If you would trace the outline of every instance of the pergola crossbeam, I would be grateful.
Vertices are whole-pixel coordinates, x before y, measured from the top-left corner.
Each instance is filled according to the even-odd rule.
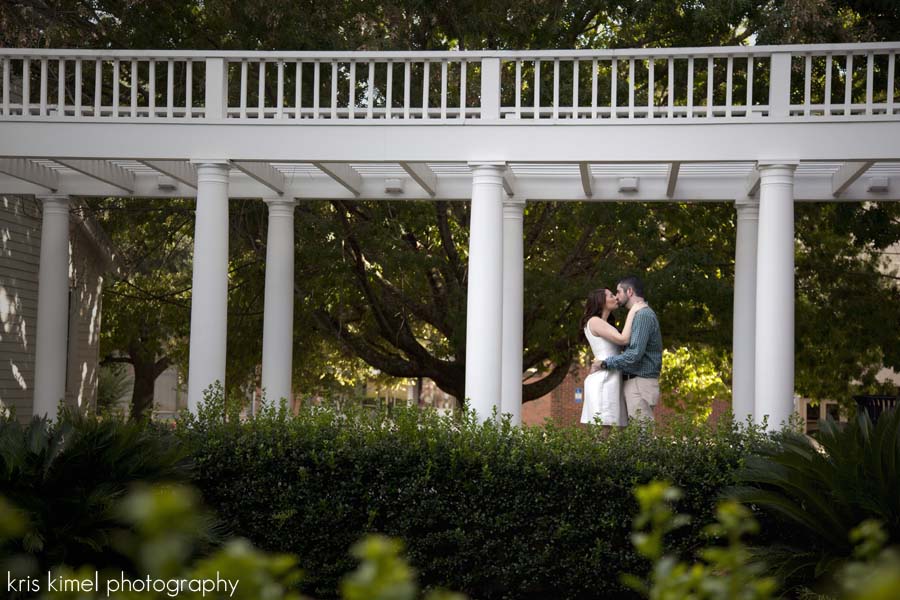
[[[874,164],[874,161],[853,161],[844,163],[840,169],[832,176],[832,192],[835,197],[839,196]]]
[[[504,171],[503,178],[503,185],[505,192],[509,197],[514,196],[517,187],[516,182],[517,181],[515,175],[509,167]]]
[[[134,174],[106,160],[92,159],[56,159],[56,162],[78,172],[131,193],[135,190]]]
[[[666,179],[667,180],[666,191],[666,197],[672,198],[674,195],[681,163],[676,161],[674,161],[668,164]]]
[[[313,162],[314,165],[354,195],[358,197],[362,188],[362,176],[347,163],[335,163]]]
[[[244,161],[231,161],[233,166],[253,179],[279,194],[283,194],[285,189],[285,179],[283,174],[272,167],[269,163]]]
[[[593,177],[590,168],[590,164],[586,162],[581,162],[579,165],[579,169],[582,187],[584,191],[585,196],[589,198],[593,197]]]
[[[755,196],[758,193],[760,184],[760,173],[758,168],[754,167],[747,177],[746,184],[745,195],[749,197]]]
[[[17,179],[44,187],[52,191],[56,191],[59,186],[59,176],[54,170],[27,159],[15,158],[0,159],[0,173],[4,173]]]
[[[437,177],[433,171],[424,163],[401,162],[399,164],[410,176],[429,196],[433,197],[436,195],[437,181]]]
[[[197,188],[197,174],[195,166],[188,161],[174,160],[142,160],[141,163],[191,187]]]

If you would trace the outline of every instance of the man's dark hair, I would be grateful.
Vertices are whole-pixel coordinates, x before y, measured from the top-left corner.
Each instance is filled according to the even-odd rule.
[[[618,281],[618,285],[622,286],[622,288],[626,290],[630,288],[634,291],[634,295],[646,299],[643,282],[636,276],[627,276]]]

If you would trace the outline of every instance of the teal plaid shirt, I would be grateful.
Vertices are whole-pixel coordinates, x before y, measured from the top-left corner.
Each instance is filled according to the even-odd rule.
[[[644,378],[659,378],[662,360],[662,342],[660,328],[657,316],[651,308],[647,307],[636,313],[633,320],[631,337],[628,345],[622,353],[605,359],[607,368],[618,370]]]

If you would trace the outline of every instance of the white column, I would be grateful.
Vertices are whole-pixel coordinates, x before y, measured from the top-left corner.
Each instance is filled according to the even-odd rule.
[[[756,322],[755,419],[758,424],[768,414],[769,429],[779,429],[783,421],[787,422],[793,412],[794,370],[794,234],[793,187],[795,164],[760,164],[760,187],[756,303]]]
[[[228,162],[220,161],[196,161],[198,178],[193,264],[188,393],[188,409],[195,414],[206,389],[216,381],[225,383],[227,314],[228,272]]]
[[[49,196],[40,198],[43,205],[42,216],[36,333],[33,409],[33,415],[56,419],[58,406],[65,394],[67,352],[69,293],[69,198],[65,196]]]
[[[759,216],[759,200],[746,197],[735,202],[737,217],[733,312],[733,344],[732,411],[737,422],[744,423],[748,415],[754,416],[755,363],[757,252],[757,243]]]
[[[269,211],[267,240],[262,371],[262,385],[267,401],[276,403],[283,398],[291,400],[293,333],[294,284],[294,214],[295,200],[286,198],[265,199]]]
[[[525,202],[521,200],[509,199],[503,201],[503,273],[501,402],[500,413],[511,415],[511,424],[521,425],[523,347],[523,316],[524,254],[523,223]]]
[[[504,192],[502,179],[505,168],[504,163],[470,163],[473,173],[473,182],[471,206],[468,275],[465,397],[481,422],[487,420],[495,407],[499,410],[501,394],[502,311],[503,203]]]

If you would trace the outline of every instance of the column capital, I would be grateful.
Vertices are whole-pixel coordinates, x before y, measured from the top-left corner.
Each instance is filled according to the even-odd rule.
[[[291,197],[270,197],[268,198],[262,198],[263,202],[268,206],[270,216],[288,216],[293,217],[295,207],[297,203],[295,199]]]
[[[69,214],[71,198],[67,195],[51,194],[41,194],[34,197],[42,203],[42,209],[44,214],[50,214],[54,213],[61,214]]]
[[[507,161],[479,161],[468,161],[467,163],[470,168],[474,169],[480,167],[491,167],[499,169],[502,171],[506,169],[507,165]]]
[[[758,218],[759,206],[759,197],[744,196],[735,199],[734,204],[739,219],[751,218],[754,219]]]
[[[793,159],[762,159],[757,161],[757,167],[762,175],[764,171],[778,168],[785,169],[795,170],[799,164],[799,160]]]
[[[231,162],[227,159],[223,158],[207,158],[199,159],[195,158],[189,160],[190,163],[197,166],[204,165],[214,165],[229,166]]]
[[[513,219],[523,219],[524,215],[524,209],[526,203],[524,199],[512,198],[507,197],[503,201],[503,212],[504,220]]]

